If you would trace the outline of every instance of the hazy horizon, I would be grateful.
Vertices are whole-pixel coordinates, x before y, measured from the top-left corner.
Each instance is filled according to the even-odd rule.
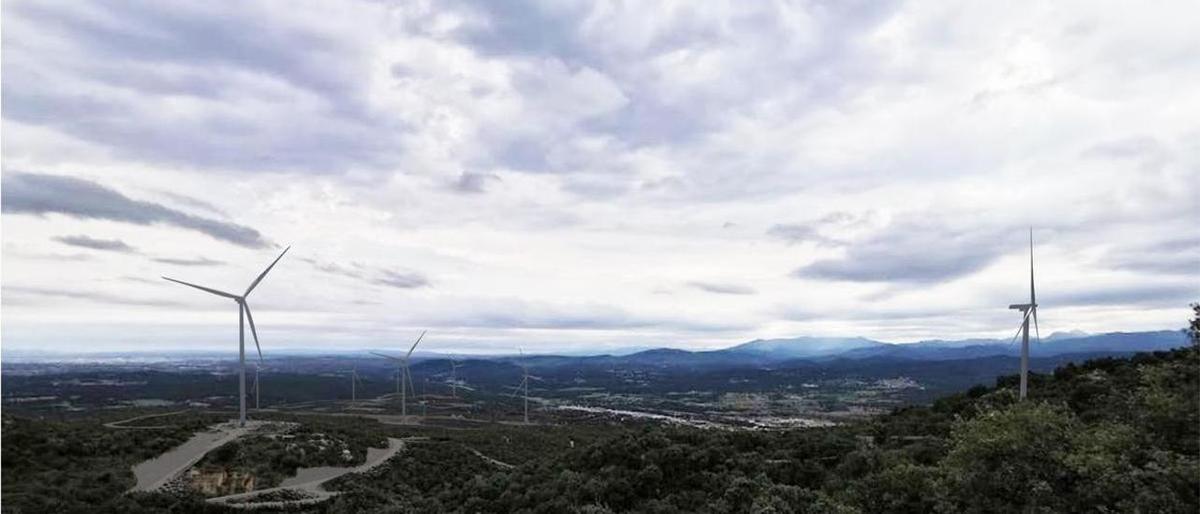
[[[1011,337],[1021,317],[1007,305],[1028,301],[1028,230],[1034,230],[1040,331],[1143,331],[1183,327],[1200,292],[1200,89],[1180,86],[1200,80],[1199,41],[1189,16],[1160,16],[1188,5],[1095,7],[1091,2],[957,7],[914,2],[698,5],[492,2],[271,4],[38,2],[3,2],[2,334],[4,350],[161,351],[211,348],[236,352],[236,308],[232,302],[164,281],[162,275],[239,292],[287,245],[293,248],[250,297],[264,353],[317,346],[399,348],[427,329],[427,351],[541,352],[634,347],[719,348],[758,338],[858,336],[890,341]]]
[[[55,345],[39,348],[4,347],[0,360],[14,358],[22,359],[43,356],[86,359],[91,356],[125,354],[140,358],[144,356],[215,357],[222,360],[237,359],[237,345],[213,343],[205,346],[196,345],[158,350],[132,346],[114,346],[102,348],[77,349],[66,345]],[[724,350],[763,339],[747,339],[733,343],[714,346],[676,345],[621,346],[615,345],[591,348],[549,346],[524,355],[590,356],[609,355],[618,356],[659,349],[702,351]],[[287,346],[264,355],[267,360],[273,357],[314,355],[348,356],[356,355],[372,359],[371,351],[390,352],[400,355],[407,351],[407,345],[370,345],[366,346]],[[507,357],[520,355],[520,349],[500,347],[465,349],[440,345],[435,341],[430,341],[430,347],[417,348],[413,357],[424,358],[469,357]],[[1182,327],[1140,331],[1118,331],[1098,333],[1087,333],[1079,331],[1064,331],[1045,334],[1042,344],[1070,338],[1123,333],[1180,332],[1182,337]],[[1014,343],[1012,339],[998,338],[955,338],[912,341],[866,338],[879,343],[902,345],[932,342],[989,341]],[[799,335],[776,339],[789,340],[818,339],[850,339],[862,336],[830,336]],[[252,345],[248,349],[247,360],[254,356]]]

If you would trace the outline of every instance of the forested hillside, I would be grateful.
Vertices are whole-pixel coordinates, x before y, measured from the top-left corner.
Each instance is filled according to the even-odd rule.
[[[920,407],[908,407],[868,420],[834,427],[779,431],[704,429],[648,423],[558,423],[531,427],[484,423],[468,428],[385,425],[363,418],[274,416],[284,421],[335,424],[321,429],[365,439],[417,436],[400,455],[366,475],[345,475],[327,486],[343,493],[327,503],[302,507],[313,512],[452,512],[475,513],[645,512],[758,513],[781,512],[1175,512],[1200,512],[1200,319],[1193,321],[1190,346],[1173,350],[1068,364],[1049,374],[1032,375],[1029,400],[1017,402],[1015,374]],[[132,483],[129,466],[176,444],[220,416],[197,414],[176,419],[170,431],[112,430],[101,425],[116,414],[84,414],[56,420],[5,415],[3,425],[4,512],[95,512],[224,511],[224,507],[204,504],[199,496],[121,495]]]
[[[1127,359],[1101,359],[1060,368],[1053,374],[1034,378],[1029,401],[1016,402],[1015,376],[1002,379],[996,387],[978,387],[922,407],[908,408],[866,423],[836,428],[772,432],[704,430],[651,426],[505,471],[483,472],[459,447],[423,448],[419,458],[401,459],[382,474],[362,480],[342,479],[341,488],[348,493],[327,507],[331,513],[377,509],[436,512],[1023,512],[1197,512],[1200,503],[1200,354],[1194,346],[1171,351],[1143,354]],[[471,462],[470,474],[457,473],[459,462]]]

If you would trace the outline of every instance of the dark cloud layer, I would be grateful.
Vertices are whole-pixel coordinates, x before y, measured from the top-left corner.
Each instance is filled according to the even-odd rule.
[[[1161,241],[1147,245],[1123,246],[1109,253],[1105,259],[1106,263],[1116,268],[1135,271],[1171,275],[1200,275],[1200,237],[1185,237]]]
[[[109,220],[144,225],[161,224],[201,232],[219,240],[250,248],[261,248],[268,245],[259,232],[249,227],[189,214],[155,203],[130,199],[118,191],[94,182],[65,176],[14,172],[5,174],[2,195],[2,209],[4,213],[41,215],[50,214],[61,214],[78,218]]]
[[[976,227],[966,230],[947,227],[936,222],[918,219],[911,219],[893,223],[862,240],[847,244],[843,257],[820,260],[793,271],[793,277],[860,282],[937,283],[955,279],[979,271],[1014,247],[1020,238],[1006,237],[1002,232]]]
[[[218,167],[255,171],[291,170],[320,173],[338,173],[350,166],[379,166],[393,162],[398,152],[390,138],[404,127],[395,117],[373,115],[363,100],[362,52],[353,38],[337,37],[318,24],[268,11],[266,6],[246,4],[240,9],[221,9],[202,2],[159,3],[135,1],[99,6],[80,5],[72,2],[17,2],[5,4],[5,21],[40,30],[21,41],[4,31],[4,118],[45,127],[103,146],[124,157],[192,168]],[[48,80],[43,73],[47,47],[54,48],[56,68],[70,75]],[[200,106],[194,109],[159,108],[180,103]],[[95,90],[121,92],[103,95],[90,94]]]
[[[124,253],[136,253],[136,249],[120,240],[97,239],[84,235],[76,235],[74,236],[62,236],[53,238],[57,241],[67,245],[78,247],[104,251],[110,251]]]
[[[1047,291],[1039,295],[1038,300],[1039,305],[1048,307],[1059,306],[1108,306],[1119,305],[1142,306],[1177,306],[1200,300],[1200,285],[1184,283],[1155,283],[1115,286],[1093,286],[1083,285],[1064,291]]]

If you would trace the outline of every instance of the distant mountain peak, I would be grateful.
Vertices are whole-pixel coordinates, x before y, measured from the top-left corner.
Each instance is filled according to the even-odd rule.
[[[1080,330],[1069,330],[1067,331],[1058,331],[1054,332],[1045,338],[1045,340],[1049,341],[1073,339],[1088,337],[1094,335]]]
[[[812,357],[833,355],[860,348],[875,347],[887,344],[861,337],[821,337],[803,336],[802,337],[775,339],[758,339],[729,348],[729,352],[769,355],[779,357]]]

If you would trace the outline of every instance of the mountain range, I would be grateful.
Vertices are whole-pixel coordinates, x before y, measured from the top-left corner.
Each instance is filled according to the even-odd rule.
[[[913,343],[891,343],[859,337],[798,337],[782,339],[759,339],[720,350],[698,351],[665,348],[653,349],[620,356],[609,355],[576,357],[560,356],[531,356],[526,359],[532,365],[552,366],[560,364],[617,364],[662,367],[676,366],[701,367],[740,365],[757,366],[770,366],[798,361],[824,362],[834,360],[874,360],[943,361],[1019,355],[1021,344],[996,339],[932,340]],[[1101,334],[1087,334],[1079,332],[1058,332],[1038,341],[1031,341],[1031,357],[1038,358],[1083,354],[1121,354],[1165,350],[1187,345],[1187,338],[1181,331],[1164,330],[1143,332],[1117,332]]]

